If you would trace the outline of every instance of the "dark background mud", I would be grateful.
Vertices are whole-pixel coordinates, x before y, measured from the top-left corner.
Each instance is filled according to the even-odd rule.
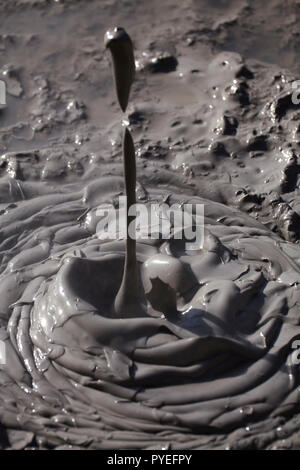
[[[43,1],[1,2],[1,72],[8,83],[8,107],[1,111],[0,139],[2,155],[1,176],[14,172],[22,180],[39,180],[58,185],[110,169],[112,162],[115,170],[120,160],[120,140],[119,111],[114,93],[108,56],[103,49],[103,35],[108,26],[122,24],[134,38],[138,71],[128,111],[137,149],[140,181],[150,171],[151,179],[160,168],[166,170],[159,177],[168,181],[169,176],[185,186],[190,192],[235,205],[259,218],[287,239],[294,241],[299,239],[298,159],[299,145],[299,109],[291,103],[292,83],[299,70],[297,55],[299,51],[299,2],[281,2],[274,0],[265,5],[257,1],[163,1],[150,2],[108,2],[84,1],[49,2]]]

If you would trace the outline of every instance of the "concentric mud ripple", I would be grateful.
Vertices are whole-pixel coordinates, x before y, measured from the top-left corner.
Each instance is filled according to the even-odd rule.
[[[100,203],[114,199],[122,186],[121,178],[103,178],[91,183],[82,190],[66,185],[64,192],[39,196],[19,202],[18,207],[7,209],[1,229],[1,266],[0,285],[1,339],[6,344],[6,365],[0,366],[1,424],[4,428],[25,431],[41,448],[67,445],[95,448],[197,448],[202,434],[222,435],[260,420],[293,412],[298,408],[299,371],[293,357],[292,342],[300,337],[299,313],[299,294],[300,248],[280,239],[250,217],[220,204],[202,199],[174,195],[168,198],[169,204],[186,202],[204,204],[205,216],[205,236],[203,250],[186,252],[184,242],[173,237],[168,240],[142,240],[136,245],[143,286],[148,301],[147,316],[136,318],[118,318],[113,315],[112,305],[121,282],[124,259],[124,241],[100,241],[96,232],[97,220],[95,208]],[[148,201],[162,202],[167,194],[149,190]]]

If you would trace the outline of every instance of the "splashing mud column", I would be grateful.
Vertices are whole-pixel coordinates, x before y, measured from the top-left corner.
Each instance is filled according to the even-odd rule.
[[[136,183],[136,166],[134,145],[133,140],[128,127],[125,127],[123,137],[123,154],[125,185],[127,200],[127,217],[126,215],[127,225],[126,252],[124,270],[122,282],[114,303],[115,313],[119,316],[134,317],[146,314],[144,305],[145,303],[142,294],[136,255],[136,240],[131,237],[129,231],[129,227],[131,227],[130,233],[135,227],[135,216],[128,214],[130,207],[136,203],[136,197],[135,193]],[[134,79],[135,71],[135,66],[133,50],[133,45],[130,37],[123,28],[118,27],[106,32],[104,40],[105,46],[111,51],[113,66],[113,74],[117,97],[121,109],[124,113],[127,108],[130,91]]]

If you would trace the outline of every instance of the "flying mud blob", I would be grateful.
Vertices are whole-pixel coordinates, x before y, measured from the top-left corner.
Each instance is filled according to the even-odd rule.
[[[106,32],[104,40],[105,47],[109,49],[112,55],[114,80],[119,104],[123,112],[125,112],[127,107],[131,86],[133,82],[135,74],[135,66],[132,41],[130,37],[123,28],[117,27]]]

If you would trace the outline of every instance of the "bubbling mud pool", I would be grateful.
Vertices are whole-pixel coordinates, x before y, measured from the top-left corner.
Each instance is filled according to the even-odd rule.
[[[50,194],[22,201],[14,211],[6,213],[1,235],[2,270],[0,280],[1,341],[5,341],[7,363],[0,368],[1,422],[7,429],[20,430],[44,446],[87,446],[94,448],[198,448],[204,435],[223,435],[236,428],[249,426],[262,418],[271,418],[293,412],[298,406],[298,371],[292,360],[292,342],[300,336],[298,313],[300,297],[296,284],[300,268],[300,248],[279,238],[255,220],[240,212],[218,203],[174,194],[168,199],[169,203],[191,202],[204,204],[205,232],[203,249],[191,252],[185,250],[184,240],[142,240],[137,243],[137,258],[147,302],[147,312],[144,317],[120,318],[112,313],[113,301],[121,283],[125,245],[122,241],[101,241],[96,233],[97,216],[93,207],[118,194],[123,182],[119,177],[96,179],[80,191],[71,186],[59,194]],[[149,190],[148,200],[162,202],[166,195],[156,190]]]
[[[3,151],[0,161],[0,363],[0,448],[111,449],[232,449],[299,448],[299,365],[295,344],[300,338],[299,305],[300,250],[299,245],[299,108],[291,100],[294,76],[280,68],[285,64],[296,71],[297,43],[296,2],[286,8],[277,0],[270,4],[266,23],[260,2],[209,2],[199,0],[152,2],[149,8],[130,0],[120,9],[114,0],[79,2],[68,0],[51,5],[46,0],[14,0],[10,7],[0,4],[3,17],[0,50],[5,63],[0,71],[8,86],[7,106],[0,109],[0,146]],[[112,204],[118,209],[117,199],[125,192],[121,169],[120,108],[125,111],[135,75],[122,144],[132,133],[136,144],[138,183],[131,177],[131,201],[141,200],[143,204],[178,204],[179,212],[185,203],[204,204],[204,245],[200,250],[188,251],[185,238],[178,240],[174,229],[169,239],[138,240],[135,266],[143,308],[124,310],[124,294],[132,278],[126,275],[126,240],[100,240],[98,206]],[[132,55],[131,42],[121,29],[110,30],[105,42],[112,54],[117,104],[109,71],[107,54],[99,46],[99,39],[110,24],[125,24],[136,42],[136,61]],[[135,171],[134,149],[127,169]],[[282,27],[282,16],[289,28]]]

